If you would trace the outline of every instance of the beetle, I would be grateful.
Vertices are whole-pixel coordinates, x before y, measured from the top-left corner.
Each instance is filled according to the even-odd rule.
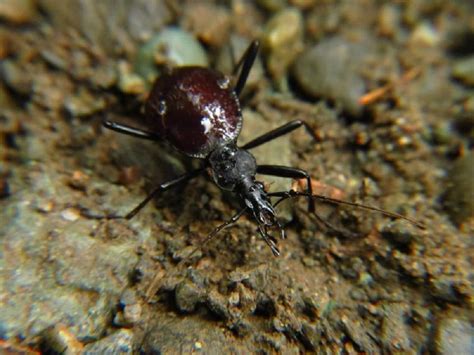
[[[145,120],[148,130],[139,129],[110,120],[104,120],[103,125],[107,128],[124,134],[155,141],[165,141],[178,151],[188,156],[202,160],[200,167],[159,185],[138,205],[125,216],[112,215],[107,218],[118,218],[131,219],[152,199],[159,194],[206,172],[219,188],[237,193],[243,203],[243,208],[230,219],[219,226],[205,238],[204,244],[225,227],[237,221],[245,212],[250,211],[258,225],[259,233],[276,257],[280,254],[276,239],[268,233],[268,229],[275,228],[279,229],[281,238],[285,239],[285,232],[276,215],[275,206],[285,199],[304,195],[308,200],[308,212],[315,212],[314,197],[329,203],[341,203],[375,210],[396,218],[410,219],[403,216],[367,206],[313,194],[310,175],[304,170],[292,167],[277,165],[259,165],[250,150],[302,127],[316,140],[315,134],[309,125],[303,120],[294,120],[259,136],[247,143],[239,147],[236,142],[242,127],[243,120],[239,98],[255,60],[259,49],[259,41],[253,40],[235,67],[233,73],[234,77],[240,71],[235,84],[231,86],[231,80],[221,72],[206,67],[192,66],[177,67],[166,72],[157,78],[145,103]],[[266,192],[263,182],[256,180],[256,174],[270,175],[294,179],[306,179],[306,191],[298,193],[294,191]],[[271,197],[281,197],[275,204],[271,204]],[[331,227],[328,223],[318,217],[318,220]]]

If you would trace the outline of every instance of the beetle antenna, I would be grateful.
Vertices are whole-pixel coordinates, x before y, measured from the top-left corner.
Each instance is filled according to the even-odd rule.
[[[270,248],[275,257],[280,255],[280,251],[276,245],[276,239],[267,232],[267,227],[263,225],[259,225],[258,229],[260,234],[266,243]]]
[[[247,207],[245,207],[239,211],[235,214],[228,220],[224,222],[218,226],[201,241],[194,249],[177,264],[176,270],[180,270],[186,262],[190,260],[193,255],[211,241],[219,232],[237,222],[242,215],[247,211]],[[157,287],[162,275],[157,272],[146,291],[146,298],[149,302],[157,290]]]
[[[376,207],[358,203],[337,199],[322,195],[316,194],[311,194],[304,192],[300,192],[293,190],[288,191],[269,193],[268,195],[272,197],[281,197],[274,205],[275,207],[282,202],[288,199],[291,199],[299,197],[310,197],[326,203],[341,205],[346,205],[367,210],[377,212],[389,217],[405,220],[421,229],[426,229],[425,225],[415,220],[403,215],[397,213],[384,210]],[[317,218],[325,224],[327,224],[321,218]]]

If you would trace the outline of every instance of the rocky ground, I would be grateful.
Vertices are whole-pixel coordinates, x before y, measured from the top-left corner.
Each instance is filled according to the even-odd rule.
[[[6,0],[0,2],[0,241],[0,349],[25,353],[50,352],[82,353],[256,353],[444,353],[472,354],[473,335],[474,125],[474,8],[469,1],[414,0],[409,2],[288,0],[232,1],[94,1]],[[234,196],[223,192],[204,176],[157,198],[131,221],[93,219],[90,215],[129,212],[155,185],[196,165],[165,146],[106,131],[100,124],[105,117],[142,127],[142,106],[150,86],[165,65],[209,65],[228,73],[232,72],[232,53],[239,55],[255,37],[261,40],[262,50],[242,96],[244,124],[241,143],[292,119],[305,119],[317,135],[316,142],[302,129],[254,151],[259,163],[294,165],[310,172],[316,193],[379,207],[405,215],[423,224],[425,228],[364,210],[318,203],[318,214],[344,233],[326,228],[307,212],[304,199],[280,205],[279,213],[286,225],[287,239],[278,243],[283,255],[276,258],[258,236],[252,216],[247,216],[200,249],[185,263],[179,263],[218,225],[231,217],[239,205]],[[299,187],[297,183],[262,177],[270,191]]]

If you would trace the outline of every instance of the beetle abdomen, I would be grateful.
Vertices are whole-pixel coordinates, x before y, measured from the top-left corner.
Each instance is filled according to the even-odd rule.
[[[147,123],[152,129],[177,149],[189,156],[201,158],[205,157],[218,146],[224,145],[236,139],[241,131],[242,120],[239,102],[227,78],[219,72],[207,68],[197,67],[181,67],[173,70],[169,73],[164,74],[156,81],[145,106]]]

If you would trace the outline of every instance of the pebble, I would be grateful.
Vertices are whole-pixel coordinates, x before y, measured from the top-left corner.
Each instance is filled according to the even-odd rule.
[[[86,355],[101,354],[133,354],[134,342],[133,331],[128,329],[121,329],[102,339],[86,345],[82,354]]]
[[[0,76],[7,86],[14,91],[22,95],[29,95],[32,90],[33,80],[28,73],[25,73],[24,69],[19,66],[15,61],[9,59],[0,62]]]
[[[43,213],[48,213],[52,211],[54,207],[54,202],[50,200],[41,200],[37,203],[36,207],[37,211]]]
[[[211,312],[220,318],[224,320],[230,319],[231,315],[227,306],[227,299],[216,291],[212,290],[208,294],[206,298],[206,305]]]
[[[474,56],[469,56],[469,57],[457,60],[454,64],[452,69],[452,73],[453,77],[470,86],[474,86]]]
[[[207,67],[209,63],[205,50],[195,37],[188,32],[176,27],[167,27],[152,37],[139,49],[134,65],[134,71],[150,83],[158,76],[159,72],[157,65],[157,58],[161,55],[167,62],[162,64],[172,64],[178,66],[190,65],[205,66]]]
[[[122,295],[120,299],[120,303],[123,308],[122,315],[122,320],[127,324],[133,324],[139,321],[141,317],[142,311],[142,307],[139,302],[135,292],[128,288]]]
[[[474,153],[469,153],[456,161],[448,174],[446,181],[446,192],[444,195],[444,205],[454,223],[461,224],[474,216],[474,186],[473,182],[474,170]]]
[[[187,4],[182,15],[182,26],[198,37],[201,41],[210,46],[221,46],[228,41],[229,33],[231,27],[231,18],[229,9],[227,7],[221,6],[207,2],[194,1]]]
[[[121,91],[128,94],[133,94],[138,95],[146,93],[146,84],[142,77],[132,72],[132,69],[127,62],[121,61],[118,66],[119,78],[119,82],[118,84]]]
[[[67,97],[64,103],[64,107],[67,113],[73,117],[85,117],[90,116],[95,113],[102,110],[106,107],[106,103],[104,99],[96,95],[92,95],[88,90],[83,89],[73,96]]]
[[[78,354],[82,353],[83,345],[70,330],[69,328],[62,324],[58,324],[53,327],[45,331],[43,335],[43,339],[44,345],[47,349],[53,353]]]
[[[386,239],[390,241],[394,241],[403,245],[408,245],[412,241],[414,237],[415,229],[413,225],[406,221],[402,220],[396,220],[391,222],[390,222],[385,225],[382,230],[382,236],[386,238]]]
[[[474,334],[474,328],[472,324],[466,320],[449,318],[447,319],[441,320],[437,326],[434,344],[435,352],[439,354],[473,354]]]
[[[78,209],[74,208],[67,208],[61,212],[61,218],[62,218],[67,221],[75,221],[79,219],[80,217],[80,213]]]
[[[294,60],[303,47],[302,41],[303,33],[303,17],[301,11],[296,8],[290,7],[278,12],[271,17],[265,26],[262,40],[264,49],[269,53],[267,60],[267,66],[270,73],[277,80],[282,78],[286,73],[288,67]]]
[[[409,42],[413,45],[418,46],[420,45],[428,47],[432,47],[440,43],[440,35],[435,27],[431,24],[427,22],[422,22],[416,27],[410,37]]]
[[[184,313],[190,313],[194,311],[198,303],[203,300],[203,292],[194,284],[188,281],[183,281],[176,287],[175,294],[175,299],[176,305],[179,310]]]
[[[356,116],[362,113],[362,108],[358,101],[361,96],[365,93],[366,89],[364,81],[358,71],[363,65],[363,61],[367,54],[368,49],[363,43],[353,44],[341,38],[336,37],[331,39],[324,40],[305,52],[297,59],[293,68],[293,75],[296,81],[304,92],[314,98],[324,98],[332,100],[350,114]]]
[[[19,25],[30,23],[33,21],[37,14],[36,4],[36,0],[2,0],[0,3],[0,19],[4,19],[9,22],[14,24]]]

